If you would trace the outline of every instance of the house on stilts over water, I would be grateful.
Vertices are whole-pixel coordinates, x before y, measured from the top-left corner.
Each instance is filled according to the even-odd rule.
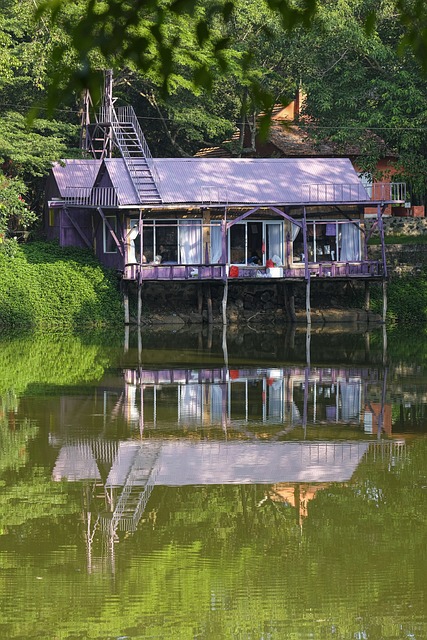
[[[117,269],[122,274],[125,296],[125,321],[129,322],[128,290],[130,283],[136,285],[138,293],[138,324],[141,320],[143,287],[145,283],[168,282],[198,282],[208,299],[209,321],[213,320],[209,289],[212,283],[223,284],[222,317],[226,324],[228,286],[273,282],[283,288],[288,317],[294,320],[293,283],[304,283],[307,323],[311,322],[311,283],[333,281],[338,287],[349,281],[364,281],[367,303],[370,282],[382,283],[385,317],[387,272],[382,215],[388,205],[405,203],[405,183],[376,184],[373,201],[347,158],[153,158],[132,107],[115,107],[107,74],[104,102],[95,123],[86,127],[86,145],[94,158],[65,160],[54,166],[46,187],[46,211],[45,226],[48,239],[58,239],[62,246],[90,247],[105,266]],[[381,256],[379,260],[369,260],[368,241],[375,227],[380,232]],[[365,229],[365,210],[377,212],[369,230]],[[102,144],[97,150],[97,137]]]

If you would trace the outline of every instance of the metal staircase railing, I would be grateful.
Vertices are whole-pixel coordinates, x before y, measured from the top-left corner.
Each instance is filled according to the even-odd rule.
[[[115,142],[124,160],[140,203],[148,202],[161,203],[162,201],[157,185],[159,178],[151,153],[134,111],[132,107],[121,107],[116,110],[113,106],[101,108],[100,119],[110,122]]]
[[[160,449],[160,445],[147,449],[147,447],[143,447],[137,452],[133,461],[132,467],[128,475],[124,486],[115,507],[110,523],[111,531],[114,532],[118,529],[124,529],[134,531],[143,513],[154,486],[156,477],[158,472],[158,457]],[[135,491],[137,495],[135,503],[129,504],[132,493],[135,495]]]

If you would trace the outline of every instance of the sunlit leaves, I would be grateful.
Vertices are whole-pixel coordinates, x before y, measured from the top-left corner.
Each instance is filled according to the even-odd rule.
[[[98,53],[108,66],[125,65],[129,60],[136,61],[147,71],[153,69],[160,75],[164,94],[169,92],[168,78],[175,73],[176,59],[183,47],[182,33],[178,32],[173,39],[165,28],[173,22],[173,16],[186,17],[186,31],[191,32],[194,42],[193,54],[208,54],[209,61],[198,66],[193,75],[196,86],[212,87],[211,73],[218,67],[224,74],[228,69],[226,59],[223,53],[230,45],[227,34],[227,26],[232,18],[236,4],[232,2],[213,2],[198,0],[176,0],[170,3],[159,0],[128,2],[117,0],[106,0],[102,3],[88,0],[81,20],[68,26],[74,63],[62,69],[54,79],[50,92],[49,104],[51,109],[58,98],[58,85],[64,90],[80,89],[87,86],[96,91],[99,86],[98,80],[94,81],[95,64],[93,58]],[[315,12],[316,3],[312,0],[301,0],[297,6],[287,0],[269,0],[268,5],[281,19],[283,26],[287,29],[295,28],[299,24],[308,24]],[[60,23],[67,8],[67,0],[47,0],[38,6],[37,19],[50,17],[52,24]],[[55,51],[54,56],[59,68],[65,57],[65,49],[60,46]],[[137,26],[147,31],[144,41],[131,29]],[[218,29],[224,31],[218,39]],[[64,77],[68,78],[64,85]]]

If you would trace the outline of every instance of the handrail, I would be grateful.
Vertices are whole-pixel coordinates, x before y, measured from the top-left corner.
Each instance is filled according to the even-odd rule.
[[[117,124],[131,124],[134,128],[138,138],[144,158],[146,159],[150,169],[155,176],[156,180],[160,180],[160,177],[155,166],[152,154],[149,147],[134,110],[132,106],[117,107],[117,110],[112,106],[111,108],[103,107],[100,110],[100,121],[111,122],[115,134],[117,135],[117,131],[114,125]]]
[[[72,187],[66,186],[64,200],[68,204],[73,205],[101,207],[117,207],[118,201],[116,190],[112,187],[96,187],[92,188],[88,187]]]
[[[152,155],[145,137],[133,108],[132,106],[117,107],[117,118],[120,123],[131,123],[134,127],[142,147],[144,155],[151,170],[155,175],[157,180],[160,180],[157,170],[154,164]]]
[[[338,184],[334,183],[308,184],[302,185],[300,198],[301,202],[350,202],[371,201],[404,202],[406,199],[406,183],[400,182],[375,182],[367,187],[360,182],[356,183],[342,183]]]

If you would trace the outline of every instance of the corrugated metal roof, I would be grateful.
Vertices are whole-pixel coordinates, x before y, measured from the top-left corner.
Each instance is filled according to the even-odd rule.
[[[160,180],[156,181],[163,204],[202,204],[219,202],[233,204],[287,204],[318,201],[365,201],[370,200],[348,158],[284,158],[280,159],[238,158],[170,158],[153,160]],[[94,160],[67,160],[65,166],[56,165],[53,170],[61,192],[64,197],[66,187],[92,187],[102,161]],[[117,194],[120,205],[138,205],[138,199],[123,158],[105,159],[105,166]],[[320,188],[320,198],[308,197],[308,186],[334,185],[343,187],[344,197],[332,197]],[[353,184],[355,189],[346,189]]]
[[[138,197],[130,176],[123,159],[119,158],[109,158],[105,160],[105,165],[111,181],[116,191],[119,205],[134,205],[139,202]]]
[[[54,164],[52,170],[56,180],[60,193],[62,197],[69,197],[74,195],[73,190],[84,188],[92,189],[102,162],[101,160],[68,159]]]
[[[200,203],[210,201],[225,201],[232,203],[252,204],[299,203],[306,199],[307,185],[354,185],[358,187],[361,183],[349,159],[343,158],[300,158],[268,159],[200,158],[188,159],[155,159],[154,162],[160,179],[158,186],[163,203]],[[369,200],[364,189],[356,188],[351,200]]]

